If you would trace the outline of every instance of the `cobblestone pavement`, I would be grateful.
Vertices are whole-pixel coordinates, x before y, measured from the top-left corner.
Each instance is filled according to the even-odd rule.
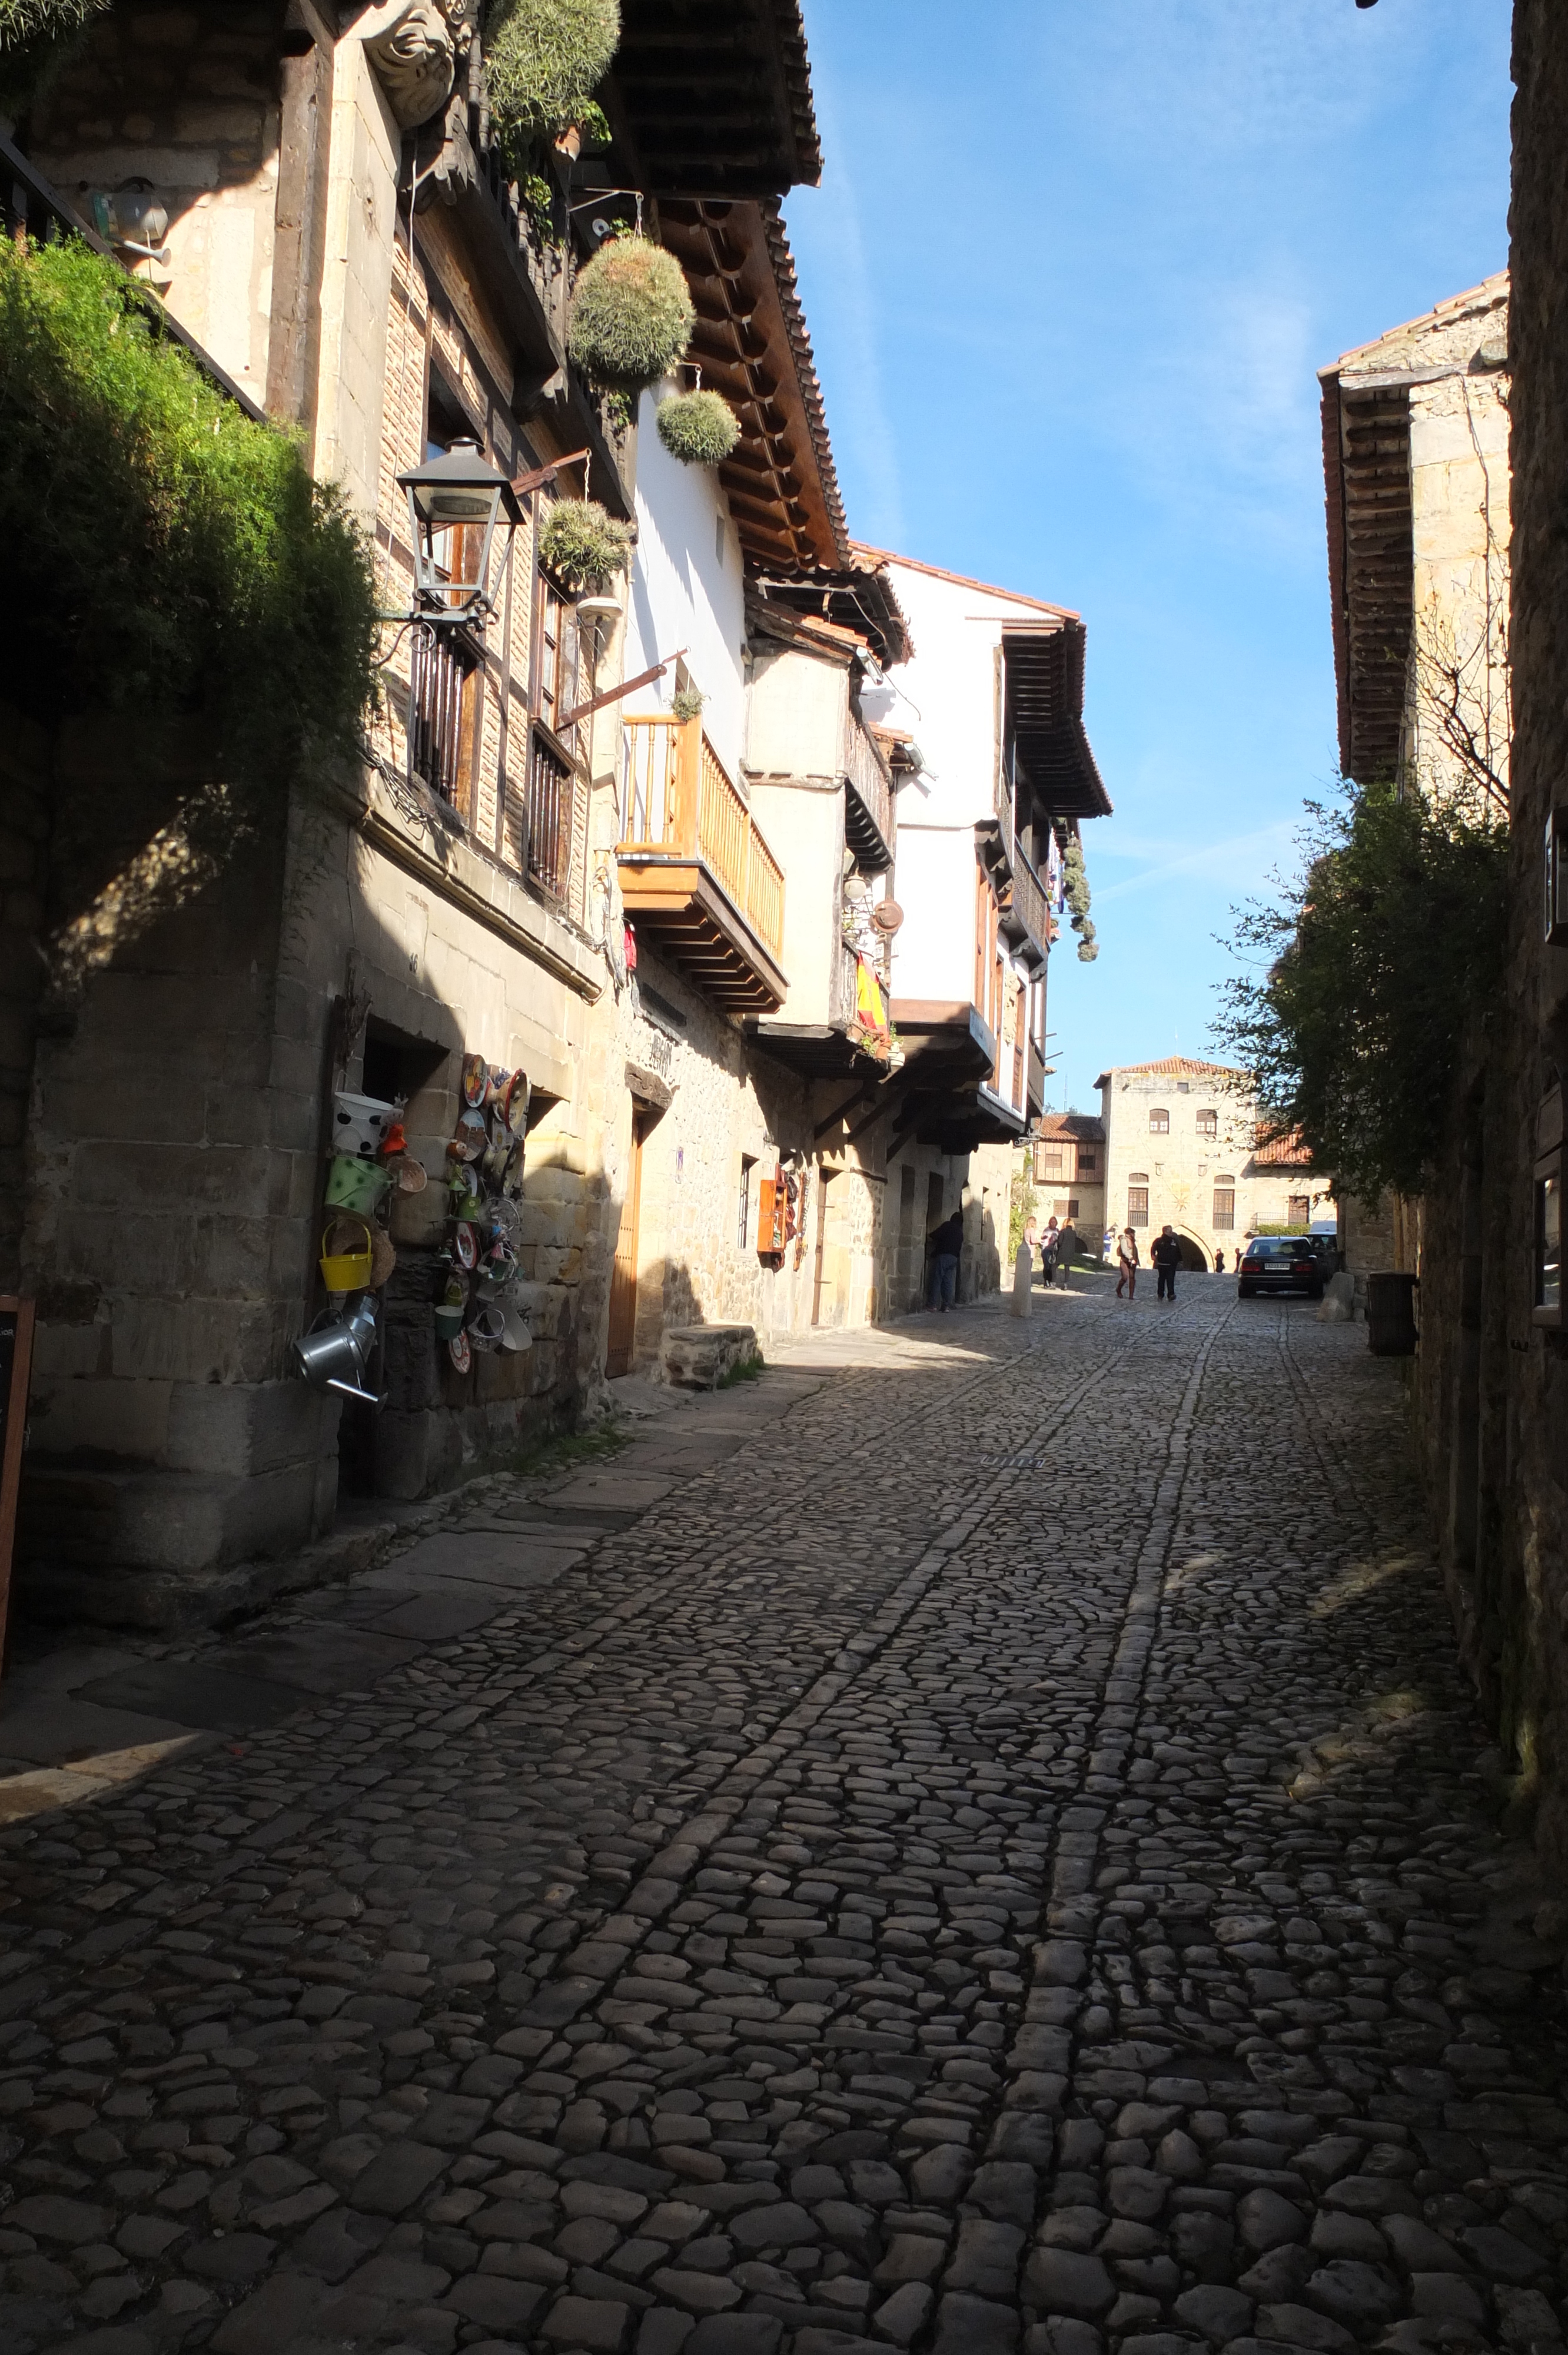
[[[1015,1323],[997,1305],[821,1345],[755,1385],[656,1416],[620,1459],[538,1488],[495,1482],[442,1534],[348,1591],[270,1615],[248,1671],[293,1660],[293,1701],[229,1735],[1,1838],[0,2152],[9,2186],[0,2349],[95,2355],[334,2355],[350,2350],[828,2355],[893,2346],[957,2355],[1558,2346],[1568,2237],[1562,1921],[1499,1824],[1404,1465],[1399,1369],[1368,1358],[1362,1332],[1190,1281],[1174,1310],[1079,1290]],[[179,1708],[178,1675],[223,1686],[225,1653],[193,1645],[100,1680],[95,1705]]]

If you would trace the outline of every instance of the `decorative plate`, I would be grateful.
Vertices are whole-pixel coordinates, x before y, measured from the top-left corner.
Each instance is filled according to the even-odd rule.
[[[490,1077],[489,1069],[482,1055],[469,1055],[464,1058],[462,1065],[462,1089],[464,1103],[471,1107],[482,1106],[489,1092]]]
[[[460,1333],[448,1343],[450,1356],[454,1368],[461,1373],[465,1373],[471,1369],[471,1354],[467,1330]]]
[[[460,1267],[466,1271],[471,1271],[476,1266],[478,1256],[477,1240],[472,1226],[465,1220],[460,1220],[455,1224],[453,1239],[453,1254]]]

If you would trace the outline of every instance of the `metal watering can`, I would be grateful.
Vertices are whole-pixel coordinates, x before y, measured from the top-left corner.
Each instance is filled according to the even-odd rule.
[[[383,1401],[362,1386],[376,1340],[376,1303],[367,1294],[346,1316],[327,1310],[294,1345],[296,1371],[314,1387],[329,1389],[376,1407]]]

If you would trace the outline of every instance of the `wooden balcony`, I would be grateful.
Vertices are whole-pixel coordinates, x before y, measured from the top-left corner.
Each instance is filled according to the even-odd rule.
[[[895,797],[890,772],[870,735],[852,712],[847,716],[842,766],[847,787],[845,819],[847,840],[863,871],[882,873],[892,864],[895,837]]]
[[[1044,966],[1049,951],[1049,903],[1042,882],[1015,843],[1012,852],[1012,880],[1001,887],[999,896],[1000,921],[1003,933],[1036,972]]]
[[[784,880],[782,869],[752,819],[749,808],[695,719],[683,722],[667,714],[628,717],[622,834],[617,851],[623,902],[641,936],[652,942],[726,1013],[772,1013],[782,1004],[788,986],[779,964],[783,942]]]

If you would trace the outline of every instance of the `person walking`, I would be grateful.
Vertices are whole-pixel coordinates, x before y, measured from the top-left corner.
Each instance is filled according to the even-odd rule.
[[[955,1305],[963,1236],[963,1214],[960,1207],[928,1234],[930,1270],[927,1300],[927,1311],[945,1313]]]
[[[1011,1302],[1011,1315],[1027,1319],[1032,1314],[1036,1222],[1031,1218],[1023,1228],[1015,1255],[1014,1273]]]
[[[1057,1278],[1060,1288],[1065,1288],[1070,1266],[1078,1254],[1081,1247],[1071,1216],[1059,1231],[1057,1244]]]
[[[1135,1297],[1137,1272],[1140,1263],[1137,1238],[1133,1230],[1128,1226],[1118,1241],[1117,1252],[1118,1269],[1118,1297],[1125,1296],[1130,1301]]]
[[[1181,1258],[1181,1248],[1171,1225],[1166,1224],[1151,1247],[1150,1259],[1158,1273],[1157,1298],[1175,1301],[1174,1277]]]
[[[1054,1279],[1059,1246],[1059,1236],[1056,1218],[1053,1216],[1049,1220],[1041,1243],[1042,1272],[1045,1287],[1050,1288]]]
[[[1219,1274],[1224,1274],[1224,1247],[1216,1248],[1214,1265],[1214,1272]]]
[[[1102,1264],[1108,1268],[1116,1257],[1117,1248],[1117,1235],[1112,1228],[1108,1227],[1105,1230],[1102,1241]]]

